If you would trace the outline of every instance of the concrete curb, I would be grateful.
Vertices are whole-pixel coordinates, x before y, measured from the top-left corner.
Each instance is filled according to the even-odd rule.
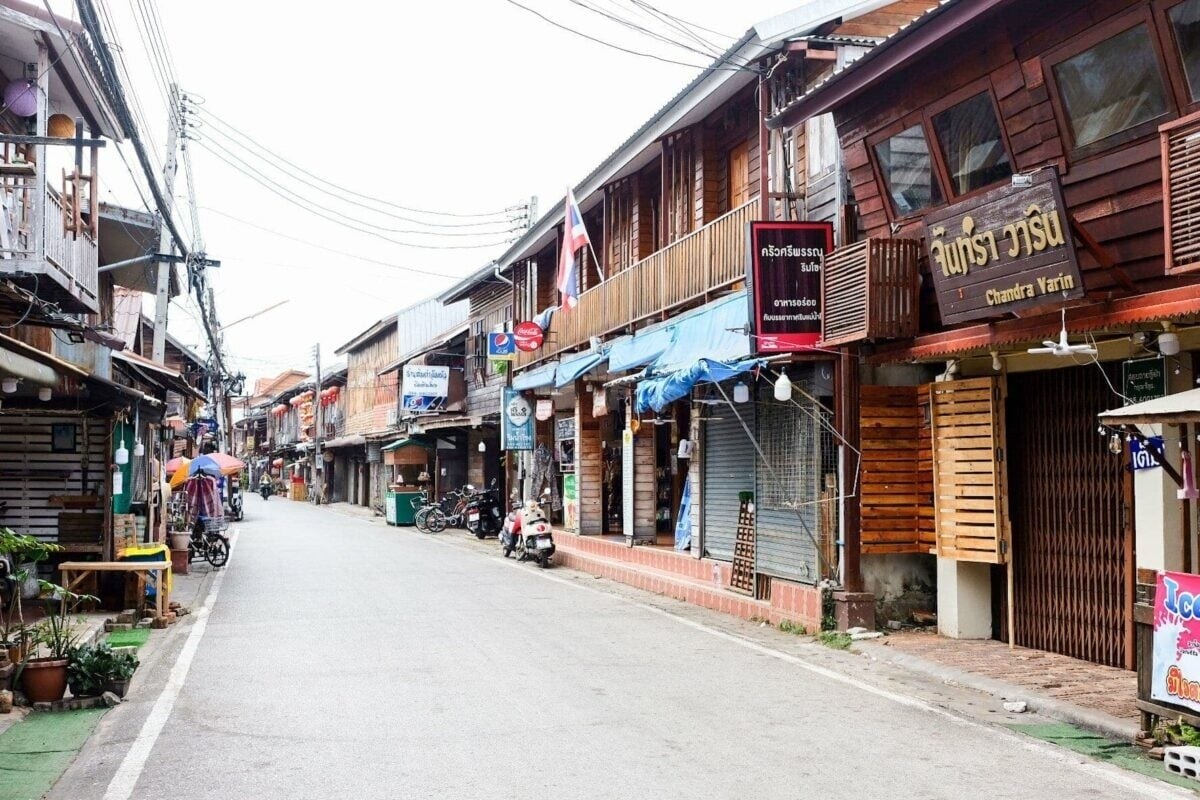
[[[1030,711],[1084,728],[1114,740],[1132,743],[1139,732],[1139,724],[1098,711],[1086,708],[1039,693],[1031,689],[940,664],[906,653],[896,651],[883,644],[856,641],[852,648],[877,659],[924,674],[943,682],[971,689],[995,696],[999,701],[1025,701]]]

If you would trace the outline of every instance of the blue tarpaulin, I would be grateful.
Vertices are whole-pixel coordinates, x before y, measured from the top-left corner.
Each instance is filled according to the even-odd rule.
[[[557,368],[555,382],[556,389],[572,384],[579,377],[583,375],[607,359],[606,353],[587,352],[569,360],[561,361]]]
[[[554,361],[531,370],[527,370],[515,376],[513,380],[512,388],[520,390],[529,390],[552,386],[554,385],[558,362]]]
[[[686,368],[648,378],[638,383],[635,396],[637,413],[644,413],[649,410],[661,411],[672,402],[689,396],[694,386],[700,383],[725,381],[764,364],[766,360],[751,358],[728,364],[702,357]]]
[[[609,372],[613,373],[643,367],[660,357],[670,347],[676,330],[673,325],[666,325],[639,332],[635,335],[623,337],[613,342],[609,352]]]
[[[692,480],[690,472],[685,480],[681,495],[678,518],[675,528],[675,550],[684,551],[690,549],[691,543],[691,502]]]
[[[652,364],[651,373],[663,373],[688,367],[701,359],[729,363],[749,357],[751,350],[751,340],[747,333],[748,311],[746,293],[741,291],[697,309],[676,319],[673,323],[674,335],[670,345]]]

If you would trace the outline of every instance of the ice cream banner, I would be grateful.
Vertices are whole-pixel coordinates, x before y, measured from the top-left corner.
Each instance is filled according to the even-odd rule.
[[[1170,572],[1159,572],[1154,607],[1153,630],[1153,667],[1151,699],[1200,710],[1200,575]]]

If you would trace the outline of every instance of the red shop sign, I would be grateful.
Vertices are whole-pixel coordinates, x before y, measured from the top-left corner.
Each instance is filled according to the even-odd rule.
[[[747,275],[754,341],[752,351],[761,353],[802,351],[814,347],[821,337],[821,276],[825,255],[832,250],[832,224],[828,222],[751,222],[750,227]]]
[[[535,322],[528,321],[517,324],[513,332],[517,348],[524,352],[533,352],[540,348],[544,340],[544,335],[542,330]]]

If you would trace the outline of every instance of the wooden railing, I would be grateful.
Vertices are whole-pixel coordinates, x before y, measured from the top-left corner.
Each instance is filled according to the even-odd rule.
[[[98,286],[98,248],[96,240],[86,231],[75,234],[64,231],[64,211],[61,198],[57,192],[47,188],[45,240],[45,257],[51,268],[49,272],[57,277],[71,295],[84,298],[92,303],[97,302]]]
[[[592,336],[603,336],[665,313],[744,279],[747,223],[759,219],[759,200],[755,198],[582,293],[575,310],[554,313],[542,348],[532,353],[521,353],[517,363],[518,367],[546,359],[560,352],[586,345]]]

